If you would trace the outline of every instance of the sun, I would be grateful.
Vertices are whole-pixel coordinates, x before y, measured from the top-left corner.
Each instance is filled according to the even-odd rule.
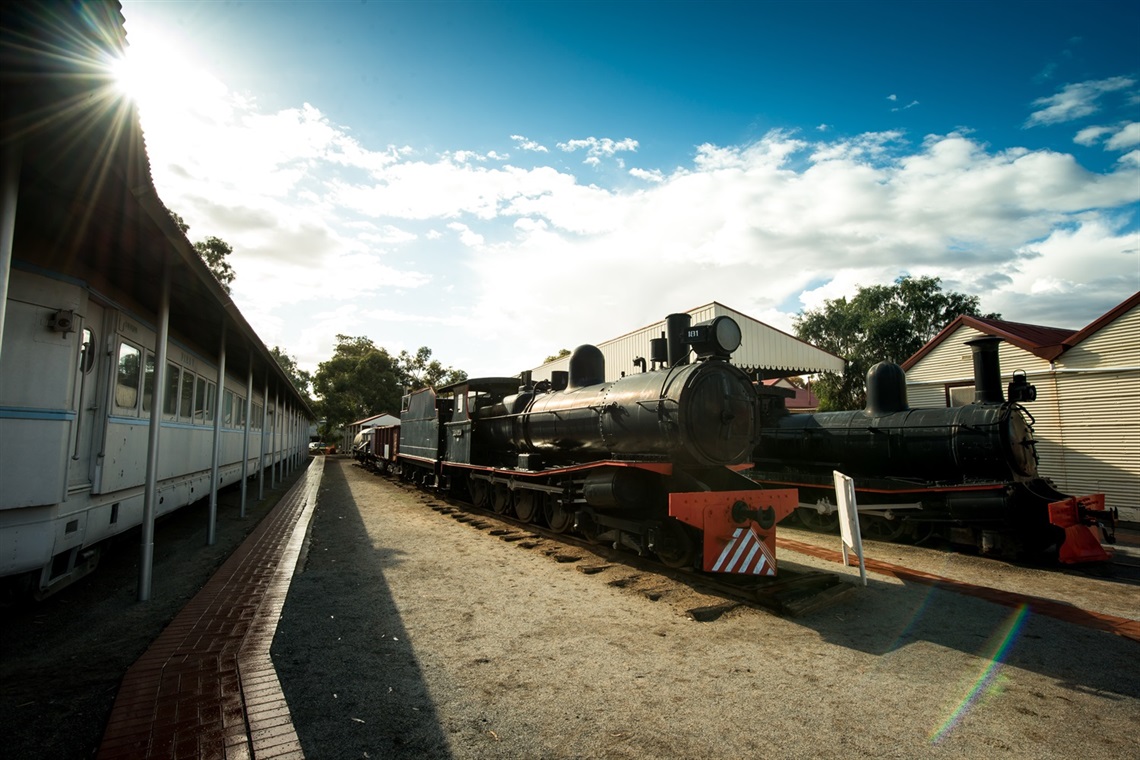
[[[133,24],[128,20],[127,47],[125,55],[112,63],[111,69],[117,88],[133,100],[144,114],[183,108],[201,100],[217,90],[218,83],[182,49],[175,39],[153,27]]]
[[[140,104],[153,99],[167,87],[177,86],[177,72],[188,69],[184,57],[157,33],[145,27],[128,34],[128,46],[124,56],[112,62],[112,71],[118,88]]]

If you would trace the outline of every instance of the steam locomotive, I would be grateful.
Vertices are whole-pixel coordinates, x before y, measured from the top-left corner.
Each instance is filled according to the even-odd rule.
[[[739,325],[728,316],[693,325],[688,314],[668,316],[665,335],[651,342],[652,369],[606,383],[604,357],[596,346],[581,345],[571,354],[568,371],[535,383],[530,376],[471,379],[438,389],[423,388],[404,397],[400,426],[376,430],[361,456],[375,467],[396,472],[405,479],[466,496],[475,504],[531,522],[543,521],[558,533],[573,530],[589,539],[655,555],[668,566],[756,576],[776,575],[775,525],[796,507],[795,490],[768,488],[738,472],[749,468],[760,437],[760,406],[750,377],[727,361],[742,339]],[[697,358],[689,363],[690,348]]]
[[[1009,401],[1002,394],[997,338],[983,337],[968,342],[974,354],[975,402],[961,407],[912,409],[907,406],[905,374],[897,364],[879,363],[868,372],[866,410],[789,415],[779,389],[759,389],[763,399],[762,446],[756,450],[753,477],[767,486],[797,488],[801,501],[796,516],[811,529],[829,529],[839,524],[834,505],[833,470],[853,477],[863,531],[877,538],[920,540],[936,532],[956,544],[970,545],[984,553],[1028,557],[1052,556],[1067,564],[1108,560],[1095,532],[1099,530],[1110,543],[1114,539],[1115,513],[1104,508],[1103,494],[1075,498],[1060,492],[1039,471],[1031,416],[1023,405],[1036,399],[1036,389],[1016,372],[1008,388]]]

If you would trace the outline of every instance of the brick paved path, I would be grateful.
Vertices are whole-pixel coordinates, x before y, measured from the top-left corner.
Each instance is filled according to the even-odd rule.
[[[324,457],[313,457],[304,474],[128,671],[121,685],[97,756],[102,760],[157,758],[176,760],[183,758],[303,758],[303,754],[269,654],[270,646],[315,505],[324,465]]]

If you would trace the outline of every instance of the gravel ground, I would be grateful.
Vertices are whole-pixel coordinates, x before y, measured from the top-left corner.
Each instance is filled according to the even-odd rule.
[[[207,547],[208,500],[202,500],[156,521],[151,595],[148,603],[137,602],[140,553],[138,528],[121,535],[104,551],[96,572],[40,603],[0,606],[0,742],[5,758],[58,760],[95,757],[123,674],[275,504],[304,470],[297,469],[274,489],[266,489],[264,501],[257,503],[257,481],[251,481],[245,518],[240,517],[240,489],[232,487],[219,492],[215,544]]]
[[[435,500],[359,470],[349,460],[329,458],[306,553],[288,596],[272,652],[307,758],[616,758],[825,757],[1140,758],[1140,645],[1127,639],[974,599],[873,575],[867,588],[813,614],[790,620],[742,606],[710,622],[694,622],[686,611],[723,601],[691,587],[545,541],[508,541],[427,508]],[[1140,618],[1140,586],[1087,576],[1043,571],[913,547],[873,544],[868,551],[878,559],[1133,618]],[[777,558],[784,567],[852,574],[854,570],[786,551]],[[788,531],[796,538],[838,548],[838,538]]]

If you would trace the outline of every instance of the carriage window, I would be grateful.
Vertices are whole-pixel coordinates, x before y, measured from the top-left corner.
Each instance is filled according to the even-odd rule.
[[[206,419],[207,399],[207,383],[205,379],[201,377],[197,377],[197,383],[194,406],[194,422],[201,423]]]
[[[149,415],[152,406],[154,387],[155,363],[154,355],[148,352],[146,355],[144,380],[143,403],[143,411]]]
[[[195,381],[195,375],[187,370],[183,370],[180,403],[179,409],[181,418],[188,421],[192,419]]]
[[[180,381],[180,368],[173,364],[167,363],[167,372],[166,385],[164,395],[163,414],[172,416],[177,414],[178,408]]]
[[[140,350],[128,344],[122,343],[119,350],[117,376],[115,391],[115,407],[126,410],[133,410],[137,407],[140,375]]]
[[[215,418],[215,410],[216,384],[212,382],[208,382],[205,400],[205,417],[208,422],[213,422]]]
[[[261,404],[254,404],[252,410],[252,414],[251,427],[259,430],[262,428],[263,412],[263,408]]]
[[[234,398],[234,426],[240,428],[245,428],[245,400],[243,397],[235,395]]]
[[[232,427],[234,418],[233,410],[234,396],[231,391],[226,390],[223,397],[222,420],[223,426],[228,427]]]
[[[80,365],[81,371],[85,374],[90,372],[94,364],[96,354],[94,333],[88,328],[84,328],[82,335],[82,339],[80,351]]]

